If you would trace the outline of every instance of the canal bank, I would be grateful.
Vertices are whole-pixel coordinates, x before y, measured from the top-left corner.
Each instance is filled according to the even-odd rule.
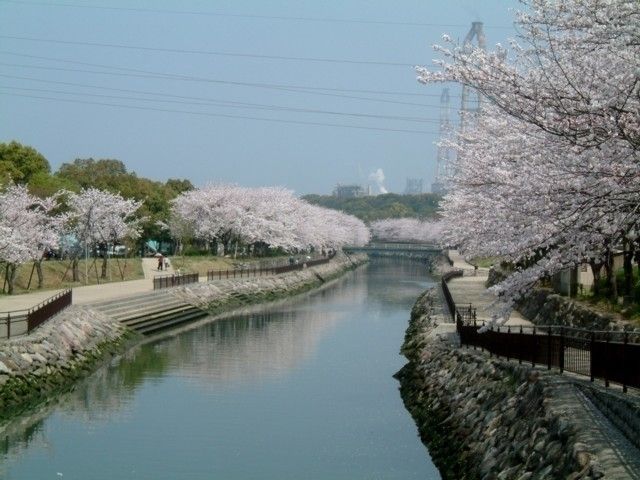
[[[407,261],[374,259],[368,264],[304,294],[238,310],[167,335],[149,338],[74,385],[74,389],[43,408],[12,420],[6,450],[0,449],[0,477],[16,480],[55,477],[58,471],[66,478],[172,480],[178,478],[244,480],[255,477],[264,480],[372,480],[436,480],[440,478],[417,434],[415,426],[401,401],[393,375],[405,361],[397,352],[405,332],[407,315],[417,296],[433,283],[421,265]]]
[[[441,328],[437,319],[443,317],[437,290],[429,290],[419,298],[414,307],[401,352],[410,362],[395,375],[400,382],[402,398],[415,421],[424,442],[444,479],[495,479],[604,478],[627,479],[639,478],[640,460],[637,451],[592,403],[589,391],[612,399],[616,394],[582,380],[550,373],[545,370],[491,357],[485,352],[459,347],[454,331]]]
[[[0,418],[8,418],[39,403],[47,401],[59,393],[72,387],[75,382],[139,341],[143,337],[92,305],[73,306],[60,313],[30,334],[2,341],[0,345]],[[270,276],[241,280],[224,280],[203,284],[196,284],[167,290],[157,294],[179,298],[210,313],[218,313],[249,304],[264,302],[295,295],[315,288],[365,263],[368,258],[364,255],[350,255],[338,254],[332,261],[326,264],[276,276]]]

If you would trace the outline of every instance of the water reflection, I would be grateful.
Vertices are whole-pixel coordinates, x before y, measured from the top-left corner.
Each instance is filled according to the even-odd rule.
[[[300,470],[309,478],[437,478],[429,465],[412,423],[401,404],[392,374],[402,364],[397,354],[411,304],[428,282],[423,265],[384,259],[358,270],[321,290],[290,300],[253,307],[150,340],[103,368],[55,402],[0,427],[0,441],[4,462],[0,467],[20,478],[43,478],[41,472],[51,472],[56,461],[83,478],[121,478],[300,478]],[[91,452],[105,449],[106,455],[130,458],[117,466],[94,456]],[[166,441],[187,447],[163,456]],[[193,458],[196,439],[201,456]],[[250,466],[239,457],[250,453]],[[411,452],[411,460],[394,458],[406,455]],[[94,474],[98,464],[104,473]],[[388,470],[394,473],[372,474]]]

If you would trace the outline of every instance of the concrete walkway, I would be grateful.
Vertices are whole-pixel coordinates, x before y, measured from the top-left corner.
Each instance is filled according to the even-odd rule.
[[[476,308],[477,314],[477,319],[481,322],[490,320],[495,310],[492,306],[496,298],[485,286],[488,279],[489,268],[479,268],[476,270],[474,266],[470,264],[455,250],[449,250],[448,255],[453,262],[453,268],[464,270],[464,276],[452,279],[448,283],[449,289],[456,305],[461,309],[471,304]],[[520,325],[529,326],[534,325],[524,318],[517,311],[512,311],[510,318],[505,325],[510,326],[518,326]]]
[[[142,258],[142,266],[145,279],[150,279],[152,280],[154,276],[172,274],[176,273],[170,260],[169,267],[164,267],[162,271],[158,270],[158,259],[154,257],[149,258]]]
[[[153,291],[153,276],[176,273],[172,266],[162,271],[157,271],[157,258],[142,258],[142,265],[145,278],[142,280],[120,281],[95,285],[73,287],[73,304],[83,305],[95,302],[127,297],[141,293]],[[45,290],[9,296],[0,296],[0,312],[26,310],[63,291],[61,288],[57,290]]]

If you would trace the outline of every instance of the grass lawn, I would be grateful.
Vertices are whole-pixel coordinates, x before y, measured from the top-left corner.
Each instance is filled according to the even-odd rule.
[[[113,282],[144,279],[141,258],[111,258],[108,264],[107,279],[100,278],[101,273],[102,259],[90,259],[86,265],[88,276],[85,283],[85,259],[80,259],[79,264],[79,282],[72,282],[71,262],[67,260],[47,260],[42,262],[42,267],[44,280],[43,290],[75,287]],[[196,272],[203,276],[210,270],[231,270],[237,268],[251,268],[259,266],[269,266],[286,263],[290,256],[262,257],[256,258],[238,257],[237,259],[213,256],[176,256],[168,258],[174,269],[179,269],[183,272]],[[17,271],[14,294],[25,293],[29,291],[36,291],[38,282],[37,273],[33,268],[33,263],[29,263],[20,266]],[[4,269],[0,269],[0,281],[4,282]],[[31,286],[27,289],[31,275]]]
[[[179,269],[183,272],[190,272],[197,273],[204,277],[209,270],[231,270],[236,268],[265,266],[286,263],[288,256],[248,258],[244,257],[235,259],[228,257],[206,256],[176,256],[168,258],[174,269]]]
[[[81,286],[87,284],[105,283],[122,281],[121,271],[124,275],[124,280],[131,280],[144,279],[141,258],[113,258],[108,261],[107,279],[100,279],[102,259],[97,259],[94,266],[94,259],[89,259],[87,266],[88,276],[85,284],[85,259],[79,260],[79,282],[72,282],[71,262],[67,260],[47,260],[42,262],[42,267],[44,280],[42,289],[57,289]],[[15,293],[23,293],[37,290],[38,281],[36,272],[33,268],[33,263],[20,265],[17,271],[15,287]],[[27,289],[33,269],[33,274],[29,291]],[[1,280],[4,284],[4,269],[1,273]],[[96,266],[98,279],[96,279]]]

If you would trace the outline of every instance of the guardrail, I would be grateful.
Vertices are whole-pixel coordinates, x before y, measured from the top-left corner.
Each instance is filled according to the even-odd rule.
[[[161,275],[153,277],[153,284],[154,290],[176,287],[177,286],[195,283],[198,283],[199,279],[199,275],[196,273],[182,273],[178,274]]]
[[[207,281],[235,278],[244,278],[268,275],[276,275],[304,269],[305,268],[329,263],[333,256],[301,262],[294,264],[289,264],[272,267],[257,267],[246,269],[211,270],[207,272]]]
[[[625,393],[628,386],[640,388],[640,334],[627,332],[589,330],[563,326],[505,327],[491,327],[483,333],[477,332],[481,327],[475,322],[457,320],[457,327],[461,344],[486,349],[491,354],[537,365],[558,368],[561,372],[566,371],[590,377],[591,382],[596,378],[604,380],[606,388],[612,382],[621,384]]]
[[[52,317],[72,304],[72,289],[67,289],[49,298],[29,309],[20,310],[5,312],[0,312],[0,325],[4,325],[6,329],[6,339],[11,338],[12,332],[18,331],[17,335],[29,333]],[[16,324],[20,324],[24,327],[20,329]]]
[[[606,388],[613,382],[622,385],[623,392],[627,392],[628,387],[640,388],[640,333],[623,331],[591,330],[557,325],[547,326],[487,327],[484,321],[479,325],[476,316],[476,310],[471,303],[464,307],[456,305],[447,286],[447,280],[463,275],[461,270],[453,270],[443,275],[441,283],[444,296],[449,310],[456,323],[461,345],[480,347],[493,355],[529,363],[533,366],[540,365],[559,369],[561,374],[566,371],[589,377],[592,382],[597,378],[604,380]]]
[[[452,322],[456,322],[456,306],[448,287],[447,283],[450,279],[458,277],[462,277],[464,273],[460,268],[455,270],[451,270],[443,274],[441,280],[441,288],[449,311],[452,318]]]

